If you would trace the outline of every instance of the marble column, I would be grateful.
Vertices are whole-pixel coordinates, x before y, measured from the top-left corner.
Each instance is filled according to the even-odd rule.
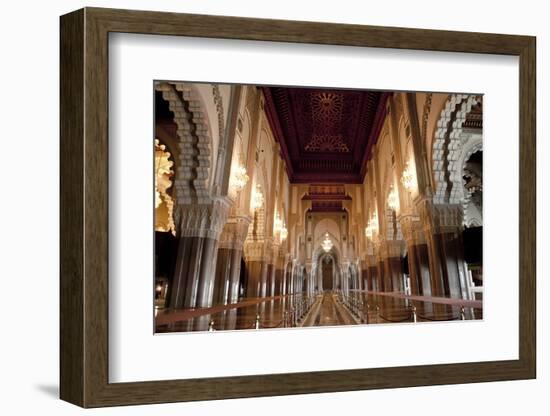
[[[462,236],[462,207],[459,205],[440,205],[438,204],[433,206],[434,225],[430,241],[432,245],[429,252],[435,257],[434,262],[434,267],[437,267],[442,280],[442,288],[439,292],[446,297],[458,298],[462,299],[467,297],[467,286],[466,282],[467,270],[464,259]]]
[[[242,258],[243,255],[242,250],[234,249],[231,251],[230,280],[228,298],[228,303],[234,303],[238,302],[239,298],[240,281]]]
[[[380,250],[384,265],[385,287],[386,291],[404,291],[403,278],[403,273],[401,261],[401,252],[404,244],[405,243],[399,240],[386,240],[381,243]]]
[[[226,220],[229,207],[229,202],[227,198],[218,198],[207,204],[179,205],[175,212],[175,217],[179,230],[178,234],[179,240],[176,264],[169,304],[170,308],[185,308],[208,307],[213,303],[215,267],[217,262],[218,242],[219,237]]]
[[[433,287],[437,277],[432,274],[432,265],[430,261],[429,251],[424,229],[422,228],[419,216],[408,215],[401,218],[401,224],[404,238],[406,243],[408,254],[409,271],[411,282],[411,294],[415,295],[434,296]]]
[[[275,288],[275,268],[273,264],[268,263],[267,265],[266,286],[266,292],[265,296],[268,297],[274,296]]]
[[[368,283],[367,290],[372,291],[380,291],[380,288],[378,284],[378,270],[376,258],[373,254],[368,254],[367,257],[366,264]]]
[[[441,204],[433,204],[431,200],[423,199],[417,204],[424,230],[429,260],[431,291],[431,296],[442,296],[456,298],[467,298],[467,286],[465,280],[467,273],[464,261],[463,247],[461,242],[462,220],[462,209],[461,205]]]
[[[262,239],[263,240],[256,240],[246,241],[244,249],[245,250],[246,272],[247,280],[246,297],[250,298],[257,297],[265,297],[268,292],[268,270],[269,258],[266,241]]]
[[[363,291],[369,290],[368,268],[367,261],[365,260],[361,260],[360,263],[360,270],[359,270],[361,281],[361,286]]]
[[[261,297],[261,279],[263,262],[259,261],[250,261],[246,263],[246,269],[247,283],[245,295],[248,299],[249,298]]]
[[[248,217],[239,217],[235,216],[229,218],[224,228],[220,238],[218,253],[218,259],[216,267],[215,288],[215,299],[217,303],[223,304],[234,303],[238,301],[239,293],[239,283],[241,268],[241,259],[243,255],[243,244],[246,237],[251,219]]]
[[[381,240],[376,239],[373,244],[373,257],[375,269],[375,279],[377,290],[383,292],[387,291],[388,282],[386,280],[386,276],[384,263],[383,258],[381,251]]]

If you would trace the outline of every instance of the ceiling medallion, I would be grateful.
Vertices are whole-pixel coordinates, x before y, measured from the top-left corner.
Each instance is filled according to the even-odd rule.
[[[332,124],[341,120],[343,109],[343,94],[331,92],[320,92],[311,94],[311,103],[312,117],[314,121],[323,124]]]
[[[309,143],[305,147],[306,152],[330,152],[345,153],[349,153],[350,151],[347,145],[343,140],[341,135],[315,135],[315,133]]]

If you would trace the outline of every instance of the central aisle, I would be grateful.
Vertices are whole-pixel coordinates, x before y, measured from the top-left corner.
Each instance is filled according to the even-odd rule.
[[[309,316],[307,317],[302,326],[333,326],[353,324],[357,323],[353,318],[349,312],[336,301],[336,294],[329,292],[323,294],[317,305],[313,309]]]

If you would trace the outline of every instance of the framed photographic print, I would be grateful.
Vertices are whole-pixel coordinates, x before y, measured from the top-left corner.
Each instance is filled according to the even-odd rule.
[[[89,8],[61,16],[61,399],[87,407],[341,391],[535,378],[536,374],[535,291],[535,37]]]

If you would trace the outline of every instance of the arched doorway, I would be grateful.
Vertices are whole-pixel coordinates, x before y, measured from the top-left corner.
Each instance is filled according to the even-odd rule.
[[[330,291],[334,290],[334,258],[330,255],[324,255],[321,259],[322,288],[323,291]]]

